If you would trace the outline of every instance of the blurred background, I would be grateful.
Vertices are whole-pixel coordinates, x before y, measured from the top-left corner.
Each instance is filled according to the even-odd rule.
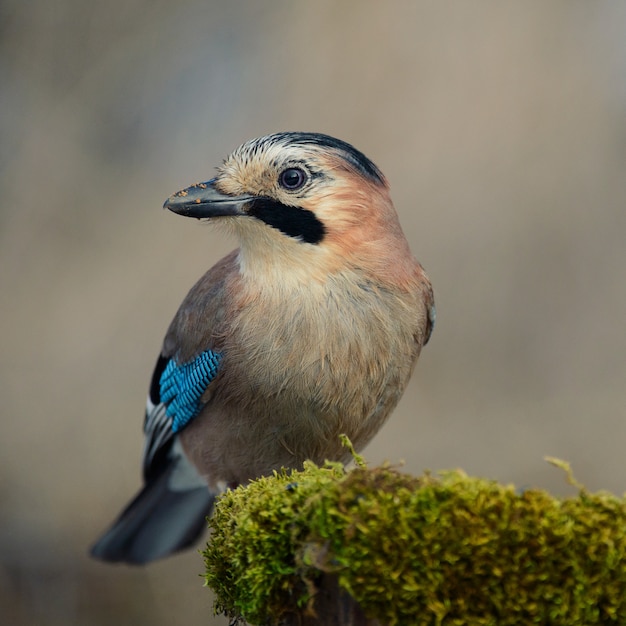
[[[549,454],[572,462],[577,478],[593,490],[626,491],[626,3],[598,1],[458,2],[290,1],[111,0],[107,2],[5,0],[0,6],[0,412],[0,622],[15,625],[227,624],[212,615],[212,594],[201,586],[202,559],[195,551],[143,568],[104,565],[87,558],[88,547],[139,487],[143,411],[149,378],[166,328],[182,298],[201,273],[235,245],[213,229],[160,210],[165,197],[190,183],[211,178],[215,165],[245,139],[280,130],[310,130],[331,134],[355,144],[386,172],[406,236],[434,283],[438,310],[437,327],[398,410],[364,453],[371,463],[404,461],[407,472],[460,467],[471,474],[570,495],[562,473],[542,460]]]

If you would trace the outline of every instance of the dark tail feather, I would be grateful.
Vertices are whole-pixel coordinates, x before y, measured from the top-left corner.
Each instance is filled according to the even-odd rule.
[[[213,505],[214,497],[205,485],[185,490],[172,489],[171,478],[176,466],[172,464],[147,484],[121,514],[115,523],[96,543],[91,549],[91,556],[105,561],[135,564],[143,564],[169,555],[192,545],[201,535],[206,526],[206,518],[210,513]]]

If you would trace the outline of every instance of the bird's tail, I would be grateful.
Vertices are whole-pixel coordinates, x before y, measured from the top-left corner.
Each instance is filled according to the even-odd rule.
[[[178,462],[168,464],[158,475],[151,478],[130,504],[126,507],[112,526],[95,544],[90,550],[92,557],[111,562],[123,562],[131,564],[143,564],[166,556],[190,546],[199,538],[206,527],[206,518],[211,512],[215,496],[208,489],[206,485],[198,485],[184,486],[178,478],[181,469]],[[184,462],[180,457],[177,461]]]

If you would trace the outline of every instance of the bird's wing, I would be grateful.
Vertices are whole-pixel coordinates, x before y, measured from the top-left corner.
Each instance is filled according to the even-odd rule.
[[[187,362],[179,363],[175,358],[159,355],[152,378],[147,403],[144,424],[145,442],[143,456],[143,470],[144,480],[148,481],[162,471],[168,460],[175,437],[201,410],[203,406],[202,399],[208,387],[219,371],[221,355],[213,350],[206,350]]]
[[[151,381],[144,420],[145,445],[143,456],[143,474],[146,481],[162,471],[172,459],[171,449],[177,435],[202,409],[202,401],[210,383],[217,376],[222,358],[219,349],[215,347],[215,336],[223,332],[222,325],[228,308],[225,300],[228,290],[227,283],[238,275],[238,251],[236,249],[218,262],[194,285],[185,298],[170,325],[165,337],[161,353],[157,361]]]
[[[148,398],[144,424],[145,442],[143,461],[144,486],[109,529],[90,550],[93,557],[112,562],[145,563],[157,559],[192,545],[205,529],[205,517],[210,514],[214,498],[205,481],[186,456],[177,433],[201,411],[203,397],[219,369],[220,355],[212,350],[206,350],[182,363],[164,354],[159,357],[153,375]]]
[[[425,304],[427,308],[427,320],[424,340],[423,345],[427,344],[431,336],[435,326],[436,318],[436,310],[432,286],[428,282],[428,288],[424,295],[425,299]]]

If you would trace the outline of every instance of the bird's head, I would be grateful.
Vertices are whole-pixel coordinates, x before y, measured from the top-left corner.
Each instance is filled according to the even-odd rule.
[[[216,177],[204,183],[199,183],[173,194],[163,205],[177,214],[202,219],[216,219],[233,227],[240,240],[242,262],[247,268],[287,263],[304,267],[310,272],[316,267],[325,274],[349,265],[363,268],[369,264],[391,272],[390,264],[410,254],[389,195],[388,185],[381,171],[363,154],[347,143],[323,134],[299,132],[282,132],[248,141],[235,150],[218,169]]]

